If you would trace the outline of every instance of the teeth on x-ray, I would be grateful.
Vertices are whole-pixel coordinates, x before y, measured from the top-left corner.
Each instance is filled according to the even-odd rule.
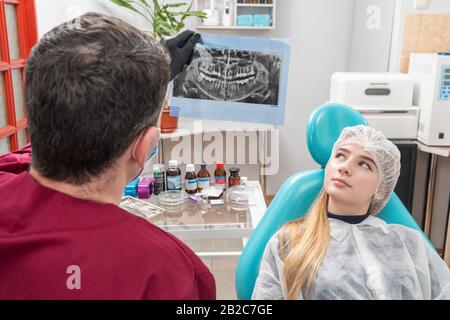
[[[270,54],[240,50],[220,49],[208,49],[203,46],[197,45],[193,60],[188,68],[175,79],[174,84],[174,96],[198,99],[205,99],[227,101],[234,101],[247,103],[264,104],[275,106],[278,104],[278,95],[281,64],[281,56],[277,54]]]

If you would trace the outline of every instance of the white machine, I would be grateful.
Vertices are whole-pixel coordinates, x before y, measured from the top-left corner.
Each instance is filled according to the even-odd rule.
[[[416,139],[417,135],[419,116],[419,107],[413,105],[413,97],[414,83],[412,79],[409,75],[400,73],[367,73],[345,72],[337,72],[332,75],[331,82],[330,102],[334,102],[346,104],[359,111],[366,119],[370,126],[382,132],[388,139]]]
[[[450,146],[450,53],[432,54],[416,54],[412,53],[410,58],[409,73],[412,77],[414,81],[414,102],[420,106],[420,116],[418,134],[417,140],[431,146]]]

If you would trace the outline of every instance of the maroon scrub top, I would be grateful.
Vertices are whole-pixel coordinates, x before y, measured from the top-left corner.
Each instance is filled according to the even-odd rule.
[[[144,220],[131,214],[112,204],[104,204],[78,199],[40,185],[28,173],[31,160],[31,149],[29,145],[20,151],[0,156],[0,299],[186,299],[216,299],[214,278],[207,268],[194,252],[172,235]]]

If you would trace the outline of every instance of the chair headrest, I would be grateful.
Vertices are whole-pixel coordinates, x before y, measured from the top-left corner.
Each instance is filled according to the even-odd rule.
[[[369,125],[365,119],[358,111],[347,105],[336,103],[327,103],[314,110],[309,119],[306,133],[308,150],[315,161],[323,167],[324,167],[330,158],[333,146],[339,137],[342,130],[346,127],[358,125]]]

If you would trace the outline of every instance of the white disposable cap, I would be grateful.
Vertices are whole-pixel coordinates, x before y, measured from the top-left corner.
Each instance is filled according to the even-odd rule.
[[[193,164],[188,164],[186,167],[186,171],[189,172],[195,172],[195,165]]]
[[[176,160],[170,160],[169,163],[169,167],[177,167],[178,165],[178,161]]]

